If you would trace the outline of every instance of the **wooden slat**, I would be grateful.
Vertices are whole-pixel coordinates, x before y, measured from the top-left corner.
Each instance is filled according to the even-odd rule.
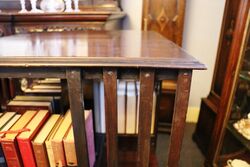
[[[153,102],[153,97],[154,83],[155,75],[154,70],[150,69],[141,69],[140,74],[140,91],[139,112],[139,124],[138,145],[138,158],[137,156],[138,162],[138,166],[141,167],[147,167],[149,166],[150,146],[150,139],[151,121]]]
[[[188,105],[189,95],[191,82],[192,72],[191,70],[180,70],[178,76],[177,83],[177,87],[175,101],[174,112],[172,124],[170,142],[169,150],[168,165],[170,167],[178,167],[179,165],[179,161],[182,143],[182,141],[184,133],[185,122]]]
[[[77,158],[78,166],[81,167],[88,167],[89,164],[88,159],[87,145],[86,141],[85,128],[84,109],[83,100],[83,94],[81,74],[80,68],[76,68],[78,69],[68,69],[66,73],[69,95],[70,108],[72,117],[72,122],[74,134],[75,145]]]
[[[117,167],[118,165],[118,159],[117,130],[117,73],[116,69],[104,69],[103,72],[104,89],[105,99],[105,108],[106,128],[106,132],[107,152],[107,162],[108,167]]]
[[[5,68],[1,68],[0,73],[0,77],[3,78],[66,78],[65,71],[65,69],[59,68],[47,68],[31,67],[33,68],[25,67],[3,67]]]

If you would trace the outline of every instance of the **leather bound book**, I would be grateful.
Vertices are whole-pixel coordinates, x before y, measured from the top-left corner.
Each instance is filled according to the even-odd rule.
[[[26,126],[30,121],[36,114],[38,112],[34,111],[26,111],[16,123],[11,127],[9,131],[12,131],[12,133],[8,133],[2,138],[1,139],[1,143],[4,154],[8,167],[19,167],[23,166],[22,160],[20,154],[16,140],[16,136],[21,132],[21,130],[25,128]]]
[[[24,166],[27,167],[34,167],[36,166],[35,159],[32,146],[31,141],[34,137],[38,131],[43,125],[49,116],[49,111],[47,110],[41,110],[37,112],[37,113],[29,123],[26,127],[27,128],[31,130],[24,132],[17,136],[17,140],[20,151]]]
[[[85,110],[85,125],[86,131],[87,143],[89,162],[89,166],[92,167],[94,166],[95,162],[95,152],[94,137],[93,124],[93,120],[92,111],[90,110]],[[63,141],[64,145],[65,153],[67,164],[67,166],[77,166],[77,161],[75,147],[73,131],[73,127],[71,126]]]
[[[68,110],[66,113],[62,122],[57,130],[57,131],[51,141],[51,144],[54,156],[54,160],[56,164],[56,166],[66,166],[66,161],[64,153],[63,140],[63,139],[69,128],[71,124],[71,112]]]
[[[37,167],[50,167],[48,157],[45,144],[46,139],[49,135],[50,133],[53,129],[55,125],[59,122],[61,117],[57,114],[53,114],[48,120],[45,124],[41,130],[37,135],[32,142],[32,144],[34,152],[36,163]]]

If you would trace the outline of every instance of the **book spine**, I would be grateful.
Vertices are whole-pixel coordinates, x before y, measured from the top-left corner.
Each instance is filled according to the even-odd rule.
[[[64,149],[62,141],[52,141],[52,148],[54,156],[54,159],[56,166],[66,166],[66,162],[64,153]]]
[[[7,167],[6,161],[4,155],[1,145],[0,146],[0,167]]]
[[[92,112],[91,112],[88,117],[85,123],[86,127],[85,126],[86,131],[87,143],[88,149],[89,163],[89,167],[93,167],[95,163],[95,149],[94,138],[93,123],[93,119]]]
[[[24,166],[27,167],[36,167],[36,165],[34,157],[33,151],[30,140],[28,139],[23,140],[19,139],[18,140],[17,139],[20,151]]]
[[[34,154],[36,162],[37,167],[49,167],[49,162],[47,158],[47,154],[46,149],[44,144],[34,144],[33,142],[32,147],[33,145]]]
[[[47,141],[46,143],[46,147],[49,163],[50,167],[55,167],[55,161],[53,152],[52,147],[51,141]]]
[[[6,160],[8,167],[22,167],[22,162],[18,148],[17,143],[16,145],[15,141],[1,141],[2,147]]]
[[[73,141],[71,142],[64,142],[65,153],[67,164],[67,165],[71,167],[72,166],[77,166],[77,161],[75,149],[75,145]]]

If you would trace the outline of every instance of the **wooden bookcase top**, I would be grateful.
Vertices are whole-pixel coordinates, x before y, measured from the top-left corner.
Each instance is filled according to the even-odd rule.
[[[76,66],[81,67],[149,67],[160,68],[183,69],[198,69],[196,70],[206,69],[205,65],[201,63],[187,53],[181,48],[172,42],[166,39],[160,35],[154,32],[128,31],[89,31],[87,32],[40,33],[22,34],[9,36],[0,38],[0,66],[23,66],[27,67],[38,66],[44,66],[48,67],[52,66],[64,66],[72,67]]]

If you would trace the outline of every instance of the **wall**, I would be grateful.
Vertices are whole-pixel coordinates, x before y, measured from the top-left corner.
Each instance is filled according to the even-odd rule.
[[[224,7],[225,5],[225,0],[186,0],[186,5],[185,20],[183,38],[183,48],[189,53],[196,58],[202,62],[209,68],[205,71],[194,71],[193,76],[190,97],[189,104],[189,108],[187,117],[187,121],[192,122],[196,122],[198,117],[199,108],[202,97],[206,97],[208,94],[210,89],[213,73],[214,66],[217,50]],[[139,30],[141,29],[142,5],[142,0],[131,1],[127,0],[122,0],[122,8],[128,15],[124,22],[124,29],[134,29]]]

